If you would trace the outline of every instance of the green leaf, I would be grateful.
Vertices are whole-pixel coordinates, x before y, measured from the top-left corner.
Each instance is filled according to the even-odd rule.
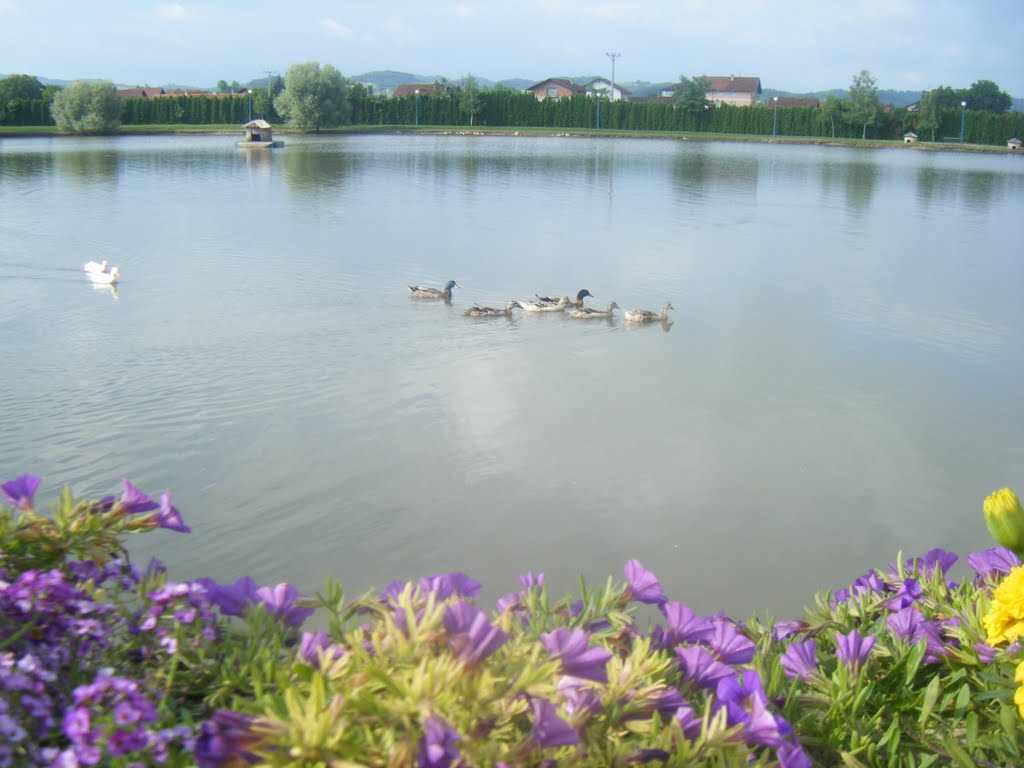
[[[925,648],[926,642],[923,638],[921,641],[911,648],[906,657],[906,669],[904,679],[905,685],[910,687],[916,675],[925,654]]]
[[[918,726],[923,727],[927,721],[934,707],[938,697],[940,689],[940,676],[935,676],[927,687],[925,691],[920,715],[918,719]]]
[[[951,737],[947,737],[943,742],[945,748],[958,765],[964,766],[964,768],[977,768],[977,765],[967,752],[956,742]]]

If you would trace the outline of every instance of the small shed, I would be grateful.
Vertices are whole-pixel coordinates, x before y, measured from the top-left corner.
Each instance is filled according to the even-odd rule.
[[[246,130],[245,142],[273,142],[272,126],[263,119],[254,119],[247,123],[242,127]]]
[[[1012,150],[1020,150],[1022,146],[1022,140],[1016,137],[1014,137],[1007,142],[1008,148]]]
[[[909,144],[917,143],[919,138],[917,134],[913,132],[909,132],[904,135],[904,143]]]

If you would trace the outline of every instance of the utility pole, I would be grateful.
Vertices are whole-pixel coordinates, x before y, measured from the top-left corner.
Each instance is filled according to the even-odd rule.
[[[272,71],[264,71],[267,76],[268,97],[272,98],[272,94],[271,75],[273,74],[275,75],[279,73]]]
[[[617,52],[613,53],[607,51],[605,55],[609,57],[612,63],[611,85],[610,98],[610,102],[615,100],[614,92],[615,86],[615,60],[623,54]]]

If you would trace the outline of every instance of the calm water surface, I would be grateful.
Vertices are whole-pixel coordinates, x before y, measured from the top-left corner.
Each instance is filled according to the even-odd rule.
[[[516,588],[519,571],[544,569],[559,594],[575,588],[577,573],[601,582],[633,556],[660,575],[670,595],[701,610],[798,616],[817,588],[842,586],[869,568],[940,545],[965,554],[988,545],[980,510],[984,495],[1006,484],[1024,489],[1024,398],[1021,208],[1024,203],[1024,162],[1015,157],[766,145],[635,140],[383,136],[288,139],[284,150],[245,153],[228,137],[0,140],[0,474],[39,473],[47,500],[66,482],[80,495],[114,493],[125,475],[153,494],[168,489],[195,533],[158,532],[132,545],[139,558],[159,553],[176,576],[289,581],[312,593],[334,575],[354,594],[399,578],[457,569],[478,577],[492,597]],[[557,314],[485,321],[463,317],[465,306],[589,288],[596,306],[676,306],[674,325],[630,328],[620,320],[583,323]],[[450,278],[462,284],[451,305],[411,302],[406,283],[442,284]],[[89,285],[80,268],[89,259],[108,259],[124,276],[117,293]]]

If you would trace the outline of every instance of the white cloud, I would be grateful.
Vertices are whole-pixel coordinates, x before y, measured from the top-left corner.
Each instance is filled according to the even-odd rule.
[[[194,11],[187,9],[179,3],[164,3],[156,6],[155,10],[157,15],[164,19],[175,20],[181,20],[186,19],[194,15]]]
[[[320,26],[330,35],[334,37],[345,39],[351,38],[353,34],[352,30],[347,26],[338,22],[334,19],[329,17],[323,19]]]
[[[0,15],[14,15],[18,10],[17,3],[13,0],[0,0]]]

